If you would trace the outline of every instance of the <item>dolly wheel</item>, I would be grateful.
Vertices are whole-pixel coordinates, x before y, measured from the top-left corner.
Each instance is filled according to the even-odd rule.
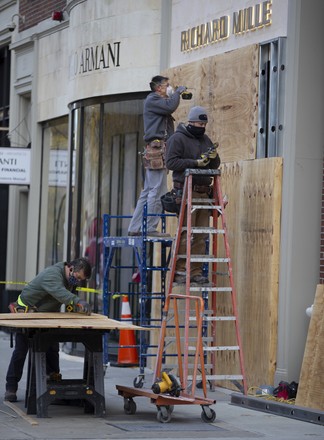
[[[144,376],[142,375],[137,376],[134,380],[133,383],[133,384],[135,388],[142,388],[144,383]]]
[[[135,414],[136,412],[136,405],[135,401],[131,398],[127,399],[124,399],[124,410],[125,414],[130,415]]]
[[[169,423],[171,420],[171,415],[172,411],[170,410],[169,406],[158,406],[157,419],[159,422],[164,423]]]
[[[204,422],[209,423],[211,423],[215,421],[216,417],[216,412],[212,409],[207,406],[202,406],[203,410],[201,414],[201,418]]]

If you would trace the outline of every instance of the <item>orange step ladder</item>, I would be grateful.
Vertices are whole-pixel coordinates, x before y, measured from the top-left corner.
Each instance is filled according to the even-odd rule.
[[[243,394],[247,394],[247,386],[245,374],[241,338],[239,328],[236,295],[233,278],[233,274],[220,178],[220,170],[187,169],[185,179],[178,225],[171,262],[169,283],[167,293],[167,298],[172,298],[176,286],[179,298],[179,287],[183,287],[185,297],[190,299],[194,295],[201,296],[204,303],[202,322],[202,332],[197,328],[195,314],[189,306],[187,301],[182,311],[176,310],[168,310],[170,303],[166,302],[164,310],[164,318],[162,323],[154,380],[161,377],[163,371],[171,371],[177,369],[182,388],[186,393],[191,387],[191,394],[194,394],[193,386],[199,380],[198,387],[203,389],[206,396],[206,382],[208,381],[211,391],[222,381],[227,381],[230,386],[235,385]],[[193,175],[202,174],[213,177],[213,198],[192,198],[192,185]],[[192,262],[200,263],[208,267],[209,283],[200,285],[190,281],[190,266]],[[197,209],[206,209],[211,210],[212,216],[211,226],[205,227],[192,227],[191,222],[191,214]],[[191,241],[193,234],[209,234],[209,245],[204,255],[192,255],[191,250]],[[181,258],[186,259],[186,283],[182,286],[174,283],[177,261]],[[187,246],[185,255],[178,255],[181,233],[187,233]],[[192,341],[200,337],[204,355],[197,364],[196,352],[200,342],[192,345]],[[220,371],[221,367],[226,369],[230,364],[233,371]],[[172,365],[172,357],[178,356],[177,363]],[[219,236],[223,237],[222,243],[218,240]],[[181,333],[180,338],[173,335]]]

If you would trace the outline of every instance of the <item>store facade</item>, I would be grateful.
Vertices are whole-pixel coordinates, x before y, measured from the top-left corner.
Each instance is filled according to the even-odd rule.
[[[31,143],[31,181],[29,186],[11,186],[9,193],[7,263],[6,280],[28,280],[44,267],[57,261],[87,254],[95,268],[91,286],[102,289],[102,257],[101,234],[103,213],[131,215],[142,185],[140,153],[143,147],[143,104],[151,77],[159,73],[166,74],[174,86],[184,84],[194,93],[192,101],[182,101],[175,115],[176,122],[184,121],[191,105],[205,105],[209,112],[208,135],[219,141],[225,188],[233,202],[228,214],[233,233],[231,245],[236,265],[236,279],[244,324],[243,338],[255,347],[247,354],[249,369],[260,357],[265,359],[258,377],[262,381],[298,380],[309,320],[304,309],[312,303],[320,272],[320,254],[323,154],[323,125],[320,121],[324,113],[323,85],[319,74],[324,64],[319,37],[311,30],[316,27],[321,34],[319,18],[324,8],[320,1],[219,1],[205,0],[201,2],[153,0],[141,1],[68,0],[62,3],[63,21],[56,22],[47,14],[42,21],[29,27],[27,19],[11,33],[3,31],[3,42],[10,34],[11,68],[10,131],[11,146],[20,145],[22,137]],[[23,11],[28,2],[7,2],[7,18]],[[115,225],[115,234],[126,234],[127,219]]]

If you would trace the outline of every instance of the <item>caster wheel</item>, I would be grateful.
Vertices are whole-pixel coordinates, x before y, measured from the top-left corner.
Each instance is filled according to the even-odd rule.
[[[209,423],[211,423],[215,421],[216,417],[216,412],[212,409],[208,407],[206,409],[204,408],[201,414],[201,418],[204,422]]]
[[[131,399],[124,401],[124,410],[125,414],[130,415],[135,414],[136,412],[136,402]]]
[[[171,420],[171,412],[169,407],[167,406],[161,407],[163,406],[159,407],[158,406],[157,419],[160,423],[169,423]]]
[[[133,384],[135,388],[142,388],[144,383],[144,378],[143,376],[139,376],[134,379]]]

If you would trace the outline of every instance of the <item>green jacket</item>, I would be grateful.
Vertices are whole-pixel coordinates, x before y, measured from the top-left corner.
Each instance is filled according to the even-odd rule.
[[[74,286],[70,286],[65,275],[65,262],[60,262],[48,267],[38,274],[33,280],[28,283],[21,293],[20,298],[24,304],[30,307],[32,306],[36,306],[39,312],[59,312],[62,304],[69,305],[72,301],[75,305],[79,301],[79,297],[76,294],[72,293]]]

